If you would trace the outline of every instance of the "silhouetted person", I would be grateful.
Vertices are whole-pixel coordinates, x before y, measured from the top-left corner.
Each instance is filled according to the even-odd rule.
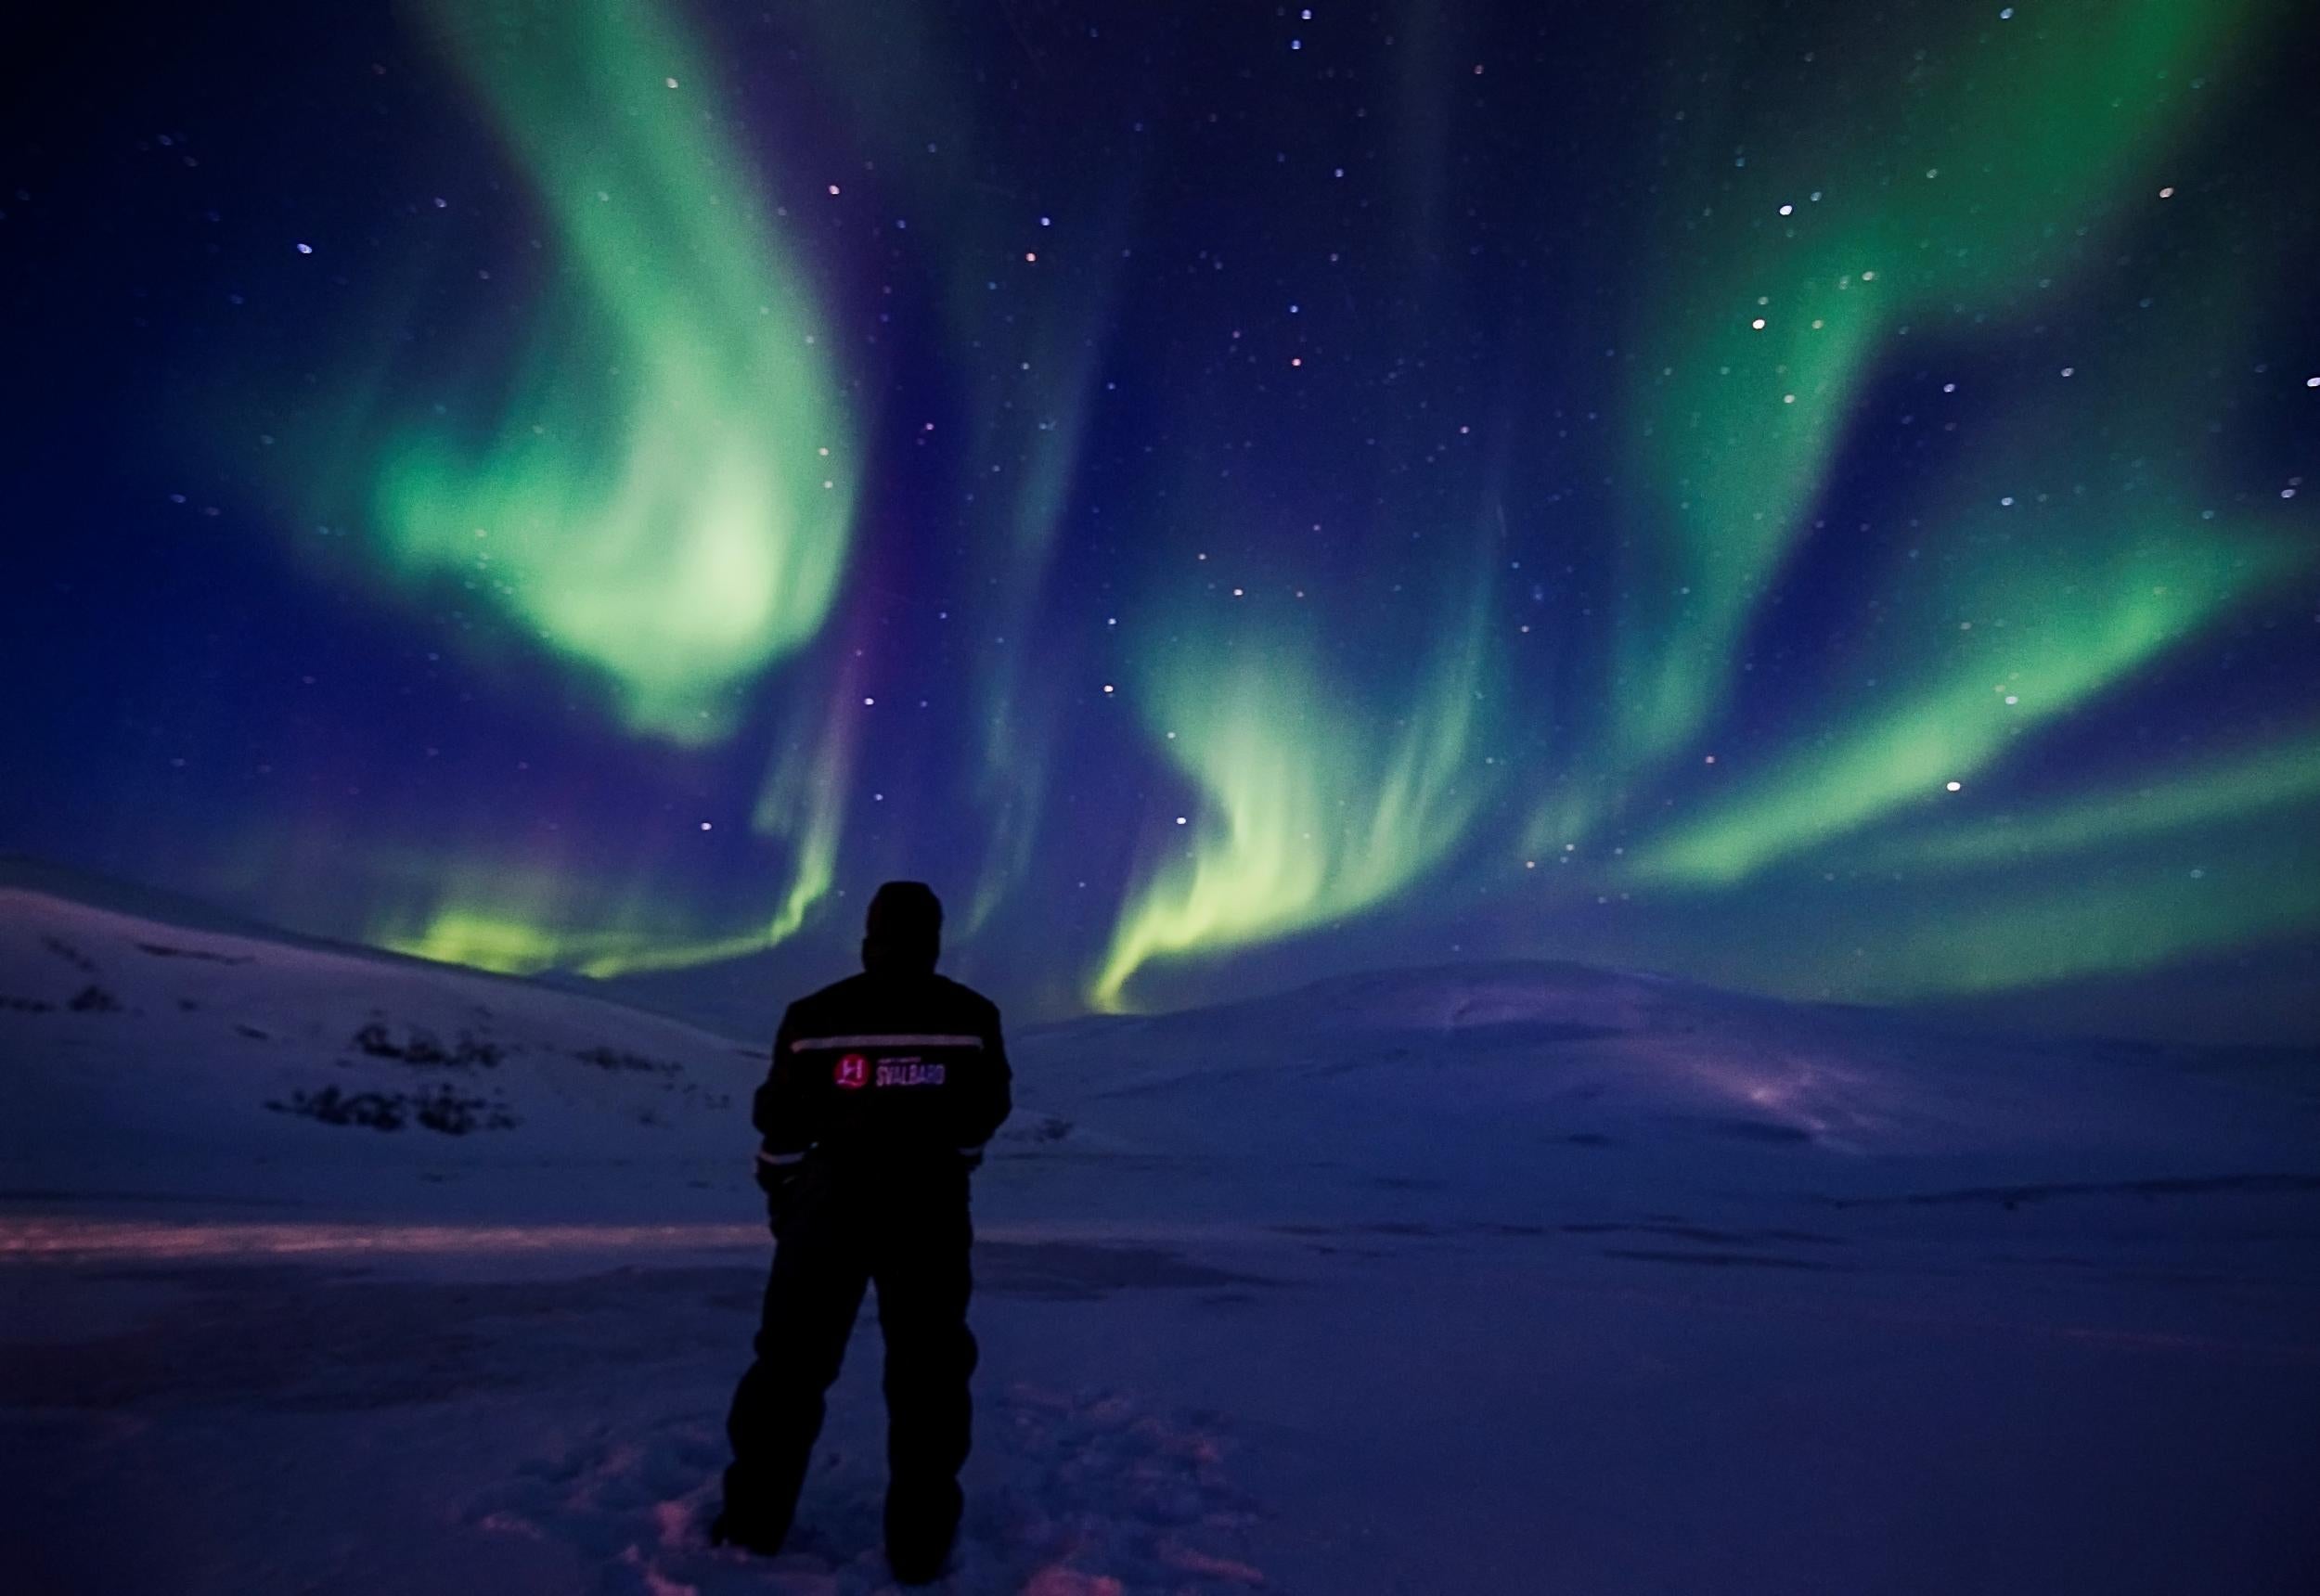
[[[887,882],[871,899],[861,953],[864,971],[793,1003],[780,1024],[769,1077],[755,1095],[754,1121],[764,1140],[756,1163],[777,1244],[753,1364],[740,1382],[728,1422],[733,1454],[712,1538],[771,1555],[787,1536],[823,1412],[867,1285],[875,1281],[885,1354],[889,1479],[883,1521],[888,1558],[898,1579],[918,1584],[938,1577],[955,1537],[963,1501],[956,1477],[971,1448],[970,1377],[978,1354],[965,1319],[971,1288],[969,1184],[986,1141],[1012,1111],[1011,1080],[996,1007],[972,989],[936,974],[942,909],[934,894],[920,882]]]

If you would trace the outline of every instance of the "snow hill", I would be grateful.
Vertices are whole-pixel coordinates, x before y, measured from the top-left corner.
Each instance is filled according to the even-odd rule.
[[[1945,1181],[2193,1179],[2305,1168],[2320,1140],[2311,1059],[2284,1052],[2016,1038],[1936,1029],[1877,1010],[1750,998],[1669,978],[1556,963],[1502,961],[1352,975],[1238,1003],[1146,1018],[1092,1017],[1014,1035],[1019,1111],[997,1149],[994,1201],[1026,1211],[1218,1218],[1374,1208],[1386,1214],[1502,1213],[1574,1195],[1659,1189],[1870,1195]],[[180,923],[76,900],[46,882],[0,886],[0,1114],[8,1127],[4,1187],[23,1193],[261,1200],[342,1210],[681,1219],[747,1213],[748,1097],[766,1067],[763,1039],[731,1039],[580,993],[367,950]]]
[[[1235,1592],[1931,1593],[2300,1596],[2320,1587],[2311,1508],[2320,1466],[2320,1112],[2308,1055],[1978,1036],[1872,1010],[1767,1001],[1644,974],[1546,963],[1481,963],[1364,974],[1202,1010],[1027,1028],[1011,1036],[1020,1105],[976,1184],[977,1435],[952,1596],[1230,1596]],[[884,1476],[875,1316],[866,1309],[832,1402],[793,1548],[772,1563],[707,1547],[726,1403],[750,1343],[769,1246],[751,1184],[746,1104],[765,1048],[563,989],[295,939],[142,896],[20,876],[0,879],[0,1563],[32,1588],[263,1596],[290,1590],[887,1596],[877,1530]]]
[[[1759,999],[1664,977],[1527,961],[1349,975],[1249,1002],[1157,1017],[1073,1021],[1027,1038],[1037,1091],[1067,1105],[1082,1141],[1164,1161],[1238,1168],[1231,1201],[1267,1170],[1290,1203],[1342,1180],[1379,1182],[1402,1208],[1496,1214],[1622,1191],[1876,1195],[1943,1184],[2227,1178],[2252,1169],[2320,1170],[2320,1071],[2308,1054],[2004,1036],[1937,1028],[1874,1010]]]
[[[363,950],[176,925],[27,889],[0,887],[0,1120],[6,1124],[6,1186],[18,1191],[316,1202],[349,1209],[409,1203],[422,1185],[451,1186],[445,1206],[473,1202],[472,1182],[486,1172],[503,1196],[547,1178],[548,1202],[586,1208],[589,1182],[554,1177],[603,1164],[634,1165],[663,1202],[671,1182],[746,1166],[748,1095],[764,1074],[764,1052],[654,1015],[518,981]]]

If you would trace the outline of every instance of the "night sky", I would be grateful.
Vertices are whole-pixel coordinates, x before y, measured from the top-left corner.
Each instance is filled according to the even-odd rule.
[[[2131,1033],[2320,1036],[2320,7],[2222,0],[2058,3],[1279,6],[414,0],[403,5],[145,7],[11,51],[0,223],[8,341],[0,847],[201,897],[296,929],[505,971],[764,985],[841,974],[879,879],[925,878],[948,905],[947,965],[1025,1016],[1211,1001],[1362,967],[1536,956],[1660,970],[1793,998],[1950,1004]]]

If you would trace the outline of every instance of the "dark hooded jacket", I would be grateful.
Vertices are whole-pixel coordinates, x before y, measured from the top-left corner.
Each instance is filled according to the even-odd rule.
[[[998,1009],[976,991],[934,972],[936,938],[915,928],[883,933],[876,914],[863,946],[864,971],[792,1003],[778,1031],[770,1074],[756,1094],[753,1120],[763,1139],[760,1161],[774,1168],[804,1163],[891,1167],[978,1162],[985,1145],[1012,1111],[1012,1074],[1002,1043]]]

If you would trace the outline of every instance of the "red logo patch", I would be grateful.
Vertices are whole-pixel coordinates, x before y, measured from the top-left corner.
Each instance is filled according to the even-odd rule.
[[[834,1073],[834,1083],[839,1088],[848,1089],[859,1089],[869,1085],[869,1062],[863,1054],[850,1053],[843,1056],[837,1061]]]

